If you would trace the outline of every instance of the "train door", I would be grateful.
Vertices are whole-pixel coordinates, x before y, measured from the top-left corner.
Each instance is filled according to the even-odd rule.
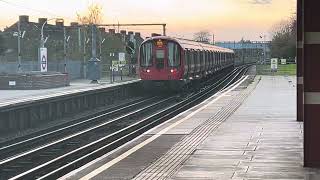
[[[199,51],[199,56],[200,70],[201,75],[204,71],[204,52],[203,51]]]
[[[213,70],[215,73],[216,69],[216,53],[217,52],[213,51]]]
[[[190,62],[190,73],[193,75],[195,71],[195,66],[194,55],[195,51],[193,50],[191,50],[187,53],[189,54]]]
[[[207,74],[209,66],[208,61],[209,57],[208,56],[208,51],[204,51],[204,70]]]
[[[209,51],[209,71],[212,72],[213,60],[213,55],[212,51]]]
[[[184,50],[183,53],[184,51],[184,57],[182,58],[184,61],[184,76],[187,77],[189,73],[189,61],[188,54],[188,50]]]
[[[194,53],[195,57],[195,66],[196,64],[195,72],[197,75],[200,71],[200,51],[199,50],[195,51],[195,55]]]
[[[158,71],[159,71],[163,70],[165,67],[165,56],[166,58],[165,53],[166,53],[164,48],[156,48],[155,51],[155,58],[154,56],[155,66]]]
[[[219,71],[221,69],[222,63],[222,54],[223,53],[219,52]]]

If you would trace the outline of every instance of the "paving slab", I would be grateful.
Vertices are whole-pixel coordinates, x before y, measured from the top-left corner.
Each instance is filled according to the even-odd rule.
[[[123,153],[152,136],[159,135],[158,139],[144,146],[117,163],[95,175],[92,179],[161,179],[184,180],[223,180],[227,179],[242,180],[266,180],[270,179],[297,180],[320,180],[320,169],[303,168],[303,123],[296,122],[295,105],[295,77],[274,76],[263,76],[255,78],[256,86],[248,97],[245,89],[238,88],[212,104],[204,103],[207,107],[203,109],[199,106],[190,110],[186,114],[182,114],[146,133],[142,136],[143,140],[126,145],[124,151],[121,147],[118,152],[98,161],[95,165],[86,167],[82,172],[73,174],[65,179],[75,179],[84,178],[89,173],[106,164]],[[199,109],[202,110],[175,127],[161,134],[162,130],[168,128]],[[219,123],[213,119],[220,120]]]
[[[184,179],[253,179],[257,180],[278,179],[301,179],[316,180],[320,179],[320,169],[303,168],[303,124],[296,121],[296,96],[295,77],[273,76],[262,76],[260,81],[256,88],[236,112],[214,131],[208,137],[196,150],[177,172],[171,176],[171,179],[179,180]]]
[[[82,79],[75,80],[70,82],[70,86],[57,88],[48,89],[32,90],[0,90],[0,107],[14,104],[24,102],[29,102],[36,100],[49,98],[63,95],[76,93],[80,92],[89,91],[95,89],[99,89],[106,88],[123,84],[124,83],[131,83],[139,81],[139,79],[130,77],[126,77],[121,81],[117,81],[113,83],[110,83],[108,79],[103,79],[97,84],[92,84],[91,85],[90,80]]]

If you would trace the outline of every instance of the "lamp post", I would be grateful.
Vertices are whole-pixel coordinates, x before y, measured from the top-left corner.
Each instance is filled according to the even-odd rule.
[[[40,47],[43,48],[44,48],[45,41],[44,38],[44,32],[43,34],[45,24],[47,24],[47,22],[55,19],[59,19],[57,18],[53,18],[46,20],[42,25],[41,30],[41,34]]]
[[[18,32],[14,33],[14,36],[17,36],[18,50],[18,72],[21,72],[22,71],[21,64],[21,38],[23,38],[25,34],[26,31],[23,31],[21,34],[21,27],[20,18],[17,25],[18,25]]]
[[[40,41],[39,56],[39,63],[40,71],[42,71],[42,66],[41,62],[42,64],[42,58],[44,57],[41,57],[42,48],[44,48],[44,44],[46,43],[47,37],[45,40],[43,34],[43,29],[44,27],[48,22],[49,21],[56,19],[60,19],[61,20],[60,18],[52,18],[47,20],[42,24],[41,29],[41,37]],[[44,64],[47,64],[45,65],[46,67],[48,62],[47,59],[45,59]],[[45,49],[44,51],[46,55],[47,50]],[[47,70],[47,66],[44,70],[46,72]]]
[[[99,50],[99,57],[102,62],[102,45],[105,41],[105,38],[102,39],[102,34],[100,30],[100,37]]]
[[[259,38],[263,39],[263,60],[262,64],[265,64],[266,60],[266,35],[259,36],[261,37]]]
[[[113,83],[113,77],[114,79],[113,75],[114,77],[113,70],[113,66],[112,61],[115,56],[115,53],[113,52],[111,53],[110,54],[110,83]]]
[[[20,36],[21,32],[20,25],[20,20],[19,18],[18,27],[18,72],[21,72],[21,47]]]
[[[69,42],[70,36],[67,36],[66,33],[66,29],[67,28],[63,27],[64,37],[64,73],[67,73],[67,43]]]

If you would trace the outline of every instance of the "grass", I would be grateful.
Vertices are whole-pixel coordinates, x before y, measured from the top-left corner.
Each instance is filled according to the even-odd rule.
[[[281,76],[282,75],[286,75],[291,76],[296,75],[296,64],[288,64],[286,65],[278,65],[278,71],[273,73],[272,71],[271,73],[271,65],[257,65],[257,74],[260,75],[277,75]]]

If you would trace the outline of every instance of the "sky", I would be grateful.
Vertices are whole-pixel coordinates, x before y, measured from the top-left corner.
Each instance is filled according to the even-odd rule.
[[[66,22],[76,21],[76,13],[83,14],[91,3],[98,3],[102,5],[103,9],[103,23],[167,23],[167,27],[168,35],[178,37],[193,39],[193,34],[199,31],[207,31],[215,35],[215,41],[230,41],[243,39],[254,40],[261,40],[260,36],[266,35],[267,39],[270,39],[270,31],[274,25],[294,15],[296,6],[296,0],[40,0],[0,0],[0,30],[10,25],[17,21],[19,15],[30,15],[30,21],[37,21],[37,18],[42,17],[52,18],[59,17],[64,18]],[[162,27],[129,27],[124,29],[135,31],[141,31],[144,36],[148,36],[150,32],[162,33]]]

